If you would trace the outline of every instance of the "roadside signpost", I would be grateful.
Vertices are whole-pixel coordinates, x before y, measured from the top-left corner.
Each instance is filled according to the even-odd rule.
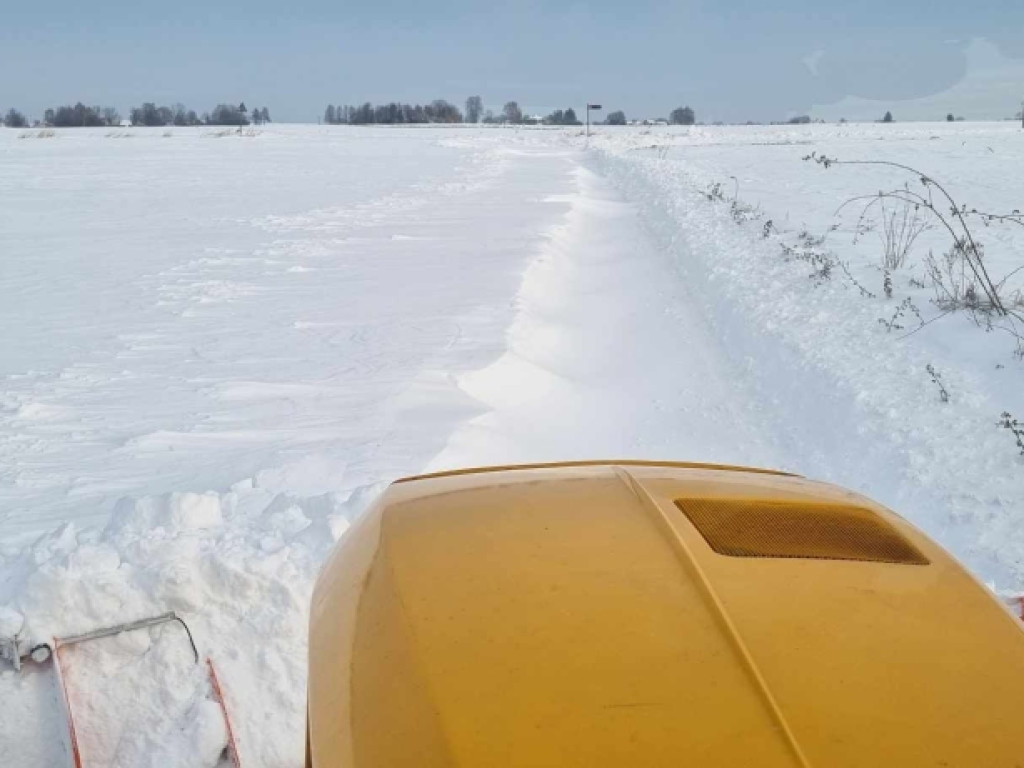
[[[587,103],[586,108],[586,134],[589,138],[590,116],[590,110],[600,110],[603,108],[601,104],[595,104]]]

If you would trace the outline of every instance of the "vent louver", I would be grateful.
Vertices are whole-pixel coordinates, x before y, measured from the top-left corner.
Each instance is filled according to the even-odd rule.
[[[684,499],[676,499],[676,504],[716,553],[736,557],[791,558],[865,561],[927,566],[929,560],[891,526],[871,510],[859,507],[811,502],[767,501],[744,499]]]

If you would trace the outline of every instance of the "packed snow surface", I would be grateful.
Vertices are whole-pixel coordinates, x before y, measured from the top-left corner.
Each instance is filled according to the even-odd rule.
[[[451,128],[390,129],[272,126],[243,137],[201,129],[67,130],[41,139],[36,132],[0,131],[0,478],[0,638],[17,635],[22,645],[174,610],[187,620],[202,654],[217,664],[244,766],[302,765],[307,603],[319,566],[333,545],[390,479],[427,470],[505,462],[610,457],[692,460],[776,467],[846,485],[886,503],[939,540],[993,587],[1008,594],[1024,588],[1024,466],[1012,432],[996,425],[1004,411],[1024,420],[1022,365],[1013,336],[961,312],[938,318],[924,258],[944,248],[941,231],[926,230],[885,291],[877,229],[858,232],[856,214],[835,212],[845,199],[906,182],[885,167],[817,166],[806,154],[902,162],[938,179],[968,206],[1006,213],[1024,207],[1024,193],[1007,170],[1024,162],[1024,142],[1013,124],[601,129],[589,141],[576,131]],[[202,664],[196,665],[181,627],[169,624],[65,649],[64,658],[87,766],[221,765],[227,733]],[[49,766],[67,762],[63,720],[49,664],[0,671],[0,765]],[[989,268],[1000,279],[1024,263],[1024,228],[979,227]],[[1008,297],[1024,285],[1019,272],[1003,285]]]

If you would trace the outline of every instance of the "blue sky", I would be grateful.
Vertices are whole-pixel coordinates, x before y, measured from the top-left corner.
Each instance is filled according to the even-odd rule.
[[[127,110],[143,101],[180,102],[201,112],[225,100],[268,106],[277,120],[315,120],[327,103],[445,98],[461,104],[467,95],[478,94],[492,107],[514,98],[530,111],[541,112],[594,100],[633,116],[658,116],[683,103],[693,106],[702,120],[772,120],[853,98],[894,104],[947,91],[967,76],[967,51],[974,38],[987,38],[1005,60],[1007,85],[982,99],[947,108],[974,118],[1006,116],[1018,110],[1024,82],[1014,83],[1024,59],[1024,1],[864,0],[831,5],[828,0],[631,2],[514,0],[495,5],[458,0],[419,2],[412,0],[209,0],[98,0],[0,1],[0,107],[15,106],[36,117],[45,107],[77,100]]]

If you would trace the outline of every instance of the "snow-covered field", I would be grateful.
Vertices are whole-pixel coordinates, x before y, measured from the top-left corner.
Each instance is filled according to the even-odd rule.
[[[1002,212],[1024,207],[1024,191],[1011,172],[1024,161],[1024,136],[1013,124],[944,124],[601,130],[588,142],[574,130],[412,129],[271,126],[252,136],[219,136],[208,130],[60,131],[51,139],[0,130],[0,486],[0,635],[20,631],[25,643],[176,609],[220,671],[246,766],[301,766],[304,712],[306,604],[319,565],[332,545],[388,480],[429,469],[512,461],[616,456],[760,464],[839,482],[885,502],[936,537],[999,591],[1024,588],[1024,465],[1009,431],[995,426],[1003,410],[1024,419],[1023,369],[1012,338],[953,313],[922,328],[909,310],[885,327],[908,296],[926,321],[936,316],[921,260],[943,247],[940,231],[926,231],[885,297],[876,231],[853,238],[855,215],[833,218],[843,199],[903,183],[886,169],[815,165],[800,159],[810,153],[907,163],[935,176],[971,206]],[[215,765],[225,742],[224,725],[179,630],[171,626],[94,642],[67,652],[86,765]],[[0,765],[57,766],[63,758],[62,722],[46,666],[0,673]],[[1024,228],[982,228],[988,266],[999,277],[1024,263]],[[818,252],[847,265],[822,276]],[[1005,284],[1007,296],[1024,283],[1020,272]],[[949,394],[944,403],[929,364]]]

